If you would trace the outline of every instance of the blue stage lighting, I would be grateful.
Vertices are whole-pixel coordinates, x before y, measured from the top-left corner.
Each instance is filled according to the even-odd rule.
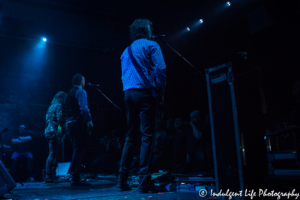
[[[46,42],[48,40],[45,38],[43,38],[43,41]]]
[[[225,3],[229,6],[232,4],[229,2]]]
[[[202,23],[203,23],[203,19],[200,19],[199,22]]]
[[[186,31],[190,31],[190,28],[189,27],[185,28],[188,30]]]

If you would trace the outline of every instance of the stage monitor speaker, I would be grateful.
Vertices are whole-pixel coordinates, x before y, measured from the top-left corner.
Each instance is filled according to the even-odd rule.
[[[6,169],[6,168],[3,164],[1,160],[0,162],[0,197],[1,197],[6,193],[13,189],[15,186],[16,188],[16,184],[15,182],[9,173]]]
[[[58,166],[56,170],[56,175],[59,176],[64,176],[68,174],[71,163],[72,162],[65,162],[61,163],[58,163]]]

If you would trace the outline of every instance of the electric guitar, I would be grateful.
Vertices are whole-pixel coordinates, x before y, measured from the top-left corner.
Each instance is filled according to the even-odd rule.
[[[59,143],[62,144],[65,138],[66,133],[65,135],[62,130],[62,126],[58,125],[57,135]]]

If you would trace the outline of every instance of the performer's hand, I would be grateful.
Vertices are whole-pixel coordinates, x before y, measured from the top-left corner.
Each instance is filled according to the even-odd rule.
[[[90,128],[93,128],[94,126],[93,122],[91,125],[90,123]]]

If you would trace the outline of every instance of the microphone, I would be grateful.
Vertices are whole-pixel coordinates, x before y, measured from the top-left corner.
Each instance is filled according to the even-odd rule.
[[[152,34],[151,38],[152,40],[163,37],[166,37],[166,35],[162,35],[154,36]]]
[[[101,86],[97,84],[87,83],[88,86]]]

